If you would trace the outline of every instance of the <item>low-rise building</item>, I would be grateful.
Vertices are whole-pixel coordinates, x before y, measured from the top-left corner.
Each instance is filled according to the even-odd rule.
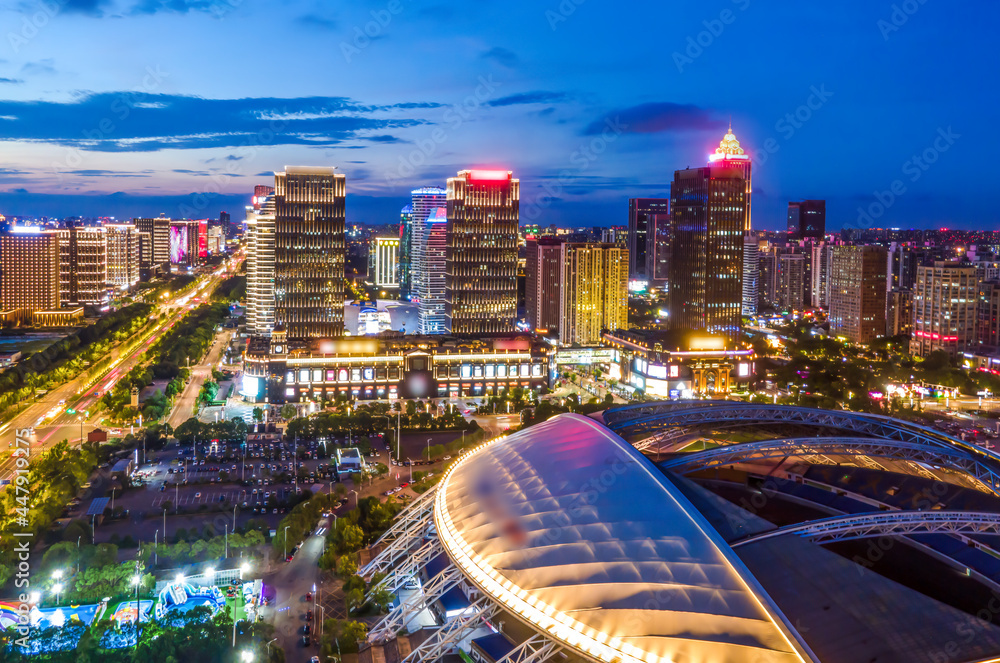
[[[681,330],[667,332],[647,330],[621,330],[603,334],[604,344],[617,350],[619,358],[617,368],[612,367],[612,377],[618,379],[624,388],[660,397],[673,399],[688,398],[698,395],[724,395],[747,385],[753,379],[755,355],[751,347],[718,335]]]
[[[277,403],[335,399],[340,394],[363,400],[406,398],[480,397],[518,386],[538,390],[549,385],[550,377],[549,363],[551,348],[529,336],[508,336],[465,338],[444,335],[422,336],[385,332],[374,338],[342,337],[289,345],[284,330],[278,327],[270,338],[250,338],[246,354],[243,395],[251,401]]]

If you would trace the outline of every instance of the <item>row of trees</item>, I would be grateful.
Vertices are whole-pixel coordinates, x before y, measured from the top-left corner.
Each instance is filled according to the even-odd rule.
[[[93,324],[81,329],[54,343],[0,374],[0,412],[13,405],[32,399],[38,389],[50,389],[78,375],[89,366],[107,356],[114,345],[123,341],[139,331],[147,324],[152,308],[146,304],[134,304],[102,318]]]

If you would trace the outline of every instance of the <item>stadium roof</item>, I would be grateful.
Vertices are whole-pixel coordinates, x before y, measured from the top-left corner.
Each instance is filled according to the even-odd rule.
[[[458,461],[444,478],[436,493],[434,518],[438,533],[448,555],[481,589],[527,623],[593,660],[647,661],[786,662],[816,660],[764,590],[710,524],[663,474],[628,443],[595,421],[576,415],[562,415],[486,446]]]

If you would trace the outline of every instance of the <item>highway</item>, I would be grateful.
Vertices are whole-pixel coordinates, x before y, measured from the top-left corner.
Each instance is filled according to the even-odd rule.
[[[79,444],[91,430],[98,426],[103,418],[98,403],[100,397],[133,369],[140,360],[142,351],[148,349],[167,332],[195,305],[192,300],[206,298],[221,281],[233,273],[223,267],[201,277],[185,294],[158,304],[155,311],[160,317],[155,326],[147,332],[148,337],[137,350],[122,357],[123,348],[128,342],[112,350],[111,370],[89,385],[83,375],[79,376],[39,397],[30,406],[0,427],[0,448],[11,449],[15,443],[15,431],[32,428],[31,453],[34,457],[66,438],[72,443]],[[10,478],[14,462],[8,451],[0,462],[0,479]],[[240,266],[237,259],[235,270]],[[70,409],[77,414],[69,414]]]

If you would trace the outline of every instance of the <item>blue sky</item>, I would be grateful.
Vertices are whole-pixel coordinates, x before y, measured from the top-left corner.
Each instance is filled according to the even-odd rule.
[[[253,187],[287,164],[335,165],[348,175],[348,220],[369,223],[393,222],[412,187],[435,184],[466,166],[511,168],[522,181],[522,220],[565,225],[612,225],[626,222],[628,197],[667,197],[674,169],[703,165],[730,122],[741,143],[755,154],[753,224],[759,228],[782,228],[787,200],[827,198],[829,225],[996,228],[1000,219],[987,175],[984,188],[972,168],[997,153],[997,79],[992,29],[1000,16],[999,3],[926,0],[891,3],[849,0],[834,4],[720,0],[690,3],[548,0],[465,3],[435,1],[203,0],[13,0],[0,3],[0,211],[6,214],[215,216],[223,208],[238,216]]]

